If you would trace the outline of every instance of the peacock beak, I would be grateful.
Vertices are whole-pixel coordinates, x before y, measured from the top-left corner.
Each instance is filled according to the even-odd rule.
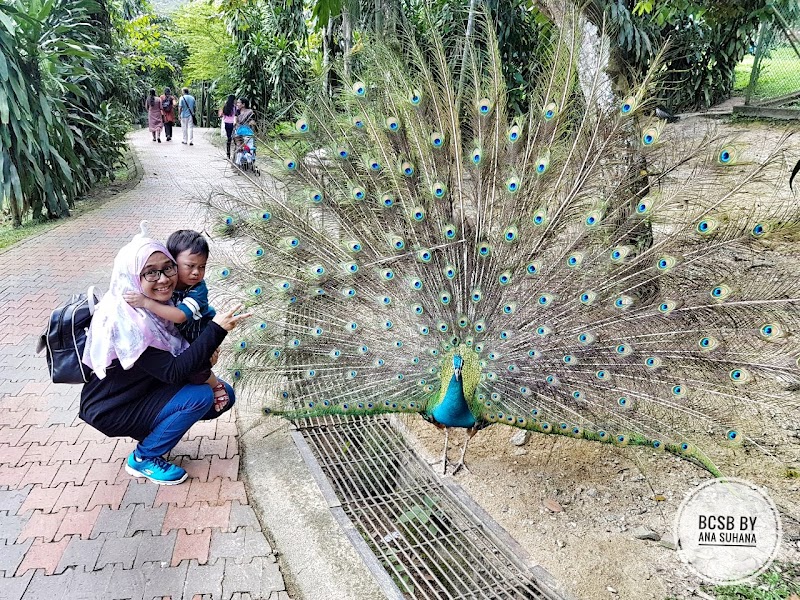
[[[462,368],[458,367],[454,369],[454,375],[457,381],[459,381],[461,376],[461,369]]]

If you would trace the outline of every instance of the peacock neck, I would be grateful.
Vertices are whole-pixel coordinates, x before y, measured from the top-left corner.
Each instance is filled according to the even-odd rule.
[[[475,425],[476,421],[465,398],[463,388],[462,381],[458,379],[453,375],[450,380],[449,384],[441,401],[433,410],[432,415],[437,422],[449,427],[471,427]]]

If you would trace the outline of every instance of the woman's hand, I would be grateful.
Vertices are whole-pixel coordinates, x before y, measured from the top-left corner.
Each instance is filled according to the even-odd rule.
[[[146,308],[148,298],[140,293],[131,291],[123,292],[123,298],[127,303],[136,308]]]
[[[227,331],[231,331],[235,328],[239,321],[244,319],[252,315],[252,312],[240,313],[239,312],[243,307],[243,305],[239,305],[231,310],[224,313],[217,313],[213,320],[214,324],[215,323]]]

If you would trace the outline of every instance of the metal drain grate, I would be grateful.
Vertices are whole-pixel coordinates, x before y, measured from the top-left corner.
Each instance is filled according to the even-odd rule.
[[[499,599],[522,600],[556,599],[560,597],[539,582],[532,571],[498,537],[499,527],[476,506],[466,507],[463,490],[442,483],[409,446],[387,417],[327,417],[296,422],[299,435],[306,441],[329,484],[338,504],[363,538],[393,582],[394,596],[425,599]],[[383,576],[384,589],[388,580]]]

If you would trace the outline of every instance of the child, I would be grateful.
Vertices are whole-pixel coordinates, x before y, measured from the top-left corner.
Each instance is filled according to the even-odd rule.
[[[175,306],[159,302],[136,292],[126,292],[123,297],[131,306],[147,309],[159,317],[175,323],[182,336],[190,343],[197,339],[201,332],[217,313],[208,303],[208,290],[204,278],[209,249],[207,242],[200,233],[190,230],[179,230],[170,235],[167,241],[167,248],[177,263],[177,274],[178,280],[172,298]],[[203,380],[213,388],[215,401],[214,406],[217,412],[223,410],[230,400],[224,386],[209,369]]]

